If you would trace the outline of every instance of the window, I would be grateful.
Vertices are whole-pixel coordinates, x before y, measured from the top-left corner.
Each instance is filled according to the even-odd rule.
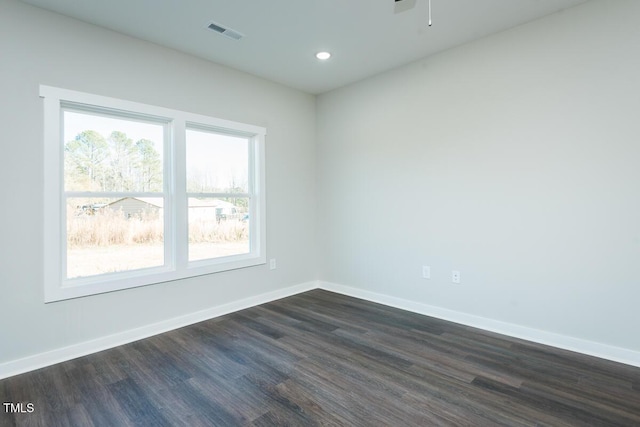
[[[197,261],[225,255],[237,255],[250,252],[250,244],[247,233],[250,216],[249,211],[249,144],[246,138],[233,135],[228,135],[188,125],[186,134],[187,191],[188,203],[189,261]]]
[[[264,128],[158,107],[45,86],[40,87],[40,96],[44,98],[45,210],[45,302],[55,301],[256,265],[265,264]]]

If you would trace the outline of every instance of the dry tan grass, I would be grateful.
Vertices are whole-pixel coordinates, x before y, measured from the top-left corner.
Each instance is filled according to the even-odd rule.
[[[120,212],[108,209],[102,209],[91,215],[77,215],[75,210],[70,209],[68,214],[67,243],[69,248],[77,248],[94,246],[132,245],[161,243],[163,239],[163,220],[156,216],[143,214],[127,218]],[[246,241],[249,234],[248,223],[237,220],[231,220],[218,222],[209,220],[194,220],[189,223],[189,243],[213,243]]]
[[[92,215],[77,215],[77,210],[69,208],[67,232],[67,277],[78,277],[159,266],[164,263],[163,234],[163,220],[153,215],[141,215],[127,218],[120,212],[106,209],[99,210]],[[222,221],[219,223],[214,220],[193,220],[189,226],[189,257],[191,261],[245,253],[249,252],[249,231],[247,223],[237,220]]]
[[[218,223],[214,221],[198,220],[189,222],[189,243],[197,243],[212,242],[210,243],[243,241],[248,239],[249,232],[247,223],[237,220],[222,221]]]
[[[91,215],[78,215],[71,208],[68,213],[67,230],[67,243],[70,248],[94,246],[130,245],[144,243],[155,243],[163,241],[163,231],[162,220],[157,218],[151,218],[145,215],[130,218],[126,218],[122,213],[107,209],[102,209]]]

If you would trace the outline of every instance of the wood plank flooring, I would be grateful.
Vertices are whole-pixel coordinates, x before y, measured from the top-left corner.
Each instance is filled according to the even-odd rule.
[[[0,402],[33,402],[33,413],[7,413],[0,406],[0,426],[7,426],[314,426],[640,426],[640,369],[522,341],[320,290],[315,290],[78,359],[0,381]]]

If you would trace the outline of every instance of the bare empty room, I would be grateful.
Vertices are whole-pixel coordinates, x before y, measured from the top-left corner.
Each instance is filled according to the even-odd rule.
[[[0,426],[499,426],[640,426],[640,119],[640,2],[629,0],[507,0],[193,1],[0,0],[0,116],[4,137],[2,141],[0,244]]]

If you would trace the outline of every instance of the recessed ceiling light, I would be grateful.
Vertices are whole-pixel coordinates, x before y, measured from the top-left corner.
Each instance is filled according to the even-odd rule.
[[[331,53],[322,51],[324,52],[318,52],[315,57],[321,60],[326,60],[330,58],[331,57]]]

